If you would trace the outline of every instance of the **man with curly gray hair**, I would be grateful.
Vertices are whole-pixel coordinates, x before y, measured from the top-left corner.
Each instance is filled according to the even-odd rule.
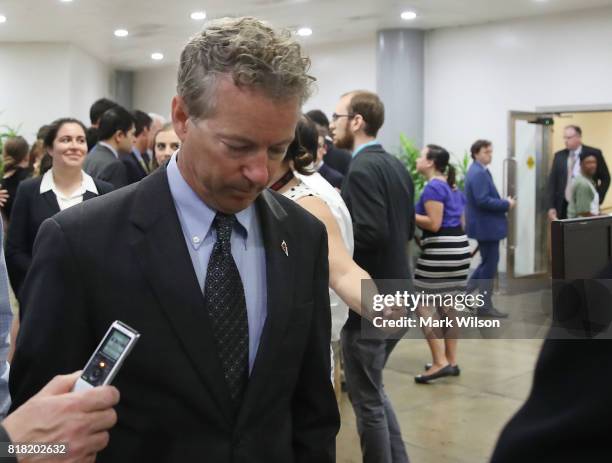
[[[294,135],[302,104],[310,94],[313,78],[308,75],[309,62],[289,33],[276,30],[253,17],[215,20],[188,42],[180,58],[177,93],[172,102],[172,122],[182,145],[167,163],[140,182],[61,213],[43,224],[24,294],[24,318],[12,369],[15,404],[21,404],[56,373],[81,368],[111,321],[120,319],[142,334],[114,383],[121,393],[117,426],[112,430],[108,447],[98,455],[97,462],[166,462],[189,461],[276,463],[297,462],[330,463],[335,462],[335,439],[339,426],[339,415],[330,378],[330,320],[327,236],[323,225],[294,202],[266,189],[271,171],[277,170]]]

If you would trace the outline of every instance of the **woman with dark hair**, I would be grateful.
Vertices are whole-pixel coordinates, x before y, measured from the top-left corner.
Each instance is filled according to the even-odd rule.
[[[324,223],[328,236],[330,303],[332,314],[332,343],[340,340],[340,331],[348,316],[348,308],[358,311],[362,316],[371,318],[371,308],[365,300],[362,303],[362,282],[367,285],[368,293],[376,293],[376,288],[369,275],[352,260],[353,246],[353,233],[351,217],[339,193],[319,174],[311,168],[318,144],[318,133],[312,121],[303,115],[296,129],[296,136],[288,148],[284,161],[278,170],[271,172],[269,187],[297,203]]]
[[[462,226],[465,198],[462,192],[456,188],[454,167],[450,164],[450,156],[447,150],[439,146],[430,144],[425,147],[417,161],[417,171],[428,180],[416,208],[416,225],[424,231],[421,241],[422,253],[417,261],[415,273],[415,286],[427,294],[436,293],[452,294],[465,288],[467,281],[471,258],[469,243]],[[433,363],[426,365],[427,374],[415,376],[415,382],[423,384],[444,376],[458,376],[460,372],[456,359],[457,346],[456,315],[455,309],[451,304],[439,307],[422,306],[416,310],[420,317],[452,321],[447,329],[424,328],[424,332],[432,354]]]
[[[43,221],[62,210],[112,190],[111,184],[94,179],[81,170],[87,150],[84,124],[75,119],[65,118],[56,120],[51,124],[43,142],[43,147],[53,160],[51,169],[40,177],[29,179],[21,183],[16,194],[6,244],[6,259],[9,276],[13,289],[18,298],[24,280],[31,263],[33,244],[38,230]]]
[[[39,176],[45,174],[41,170],[41,165],[47,163],[48,167],[45,171],[50,167],[50,161],[43,162],[43,158],[49,158],[49,155],[45,153],[44,146],[44,139],[49,129],[49,125],[42,125],[37,132],[36,141],[32,145],[30,149],[29,161],[29,165],[32,171],[32,176]]]
[[[17,189],[20,183],[31,176],[32,172],[29,166],[29,147],[27,141],[21,136],[8,138],[5,143],[3,149],[3,153],[4,171],[1,188],[8,192],[8,198],[2,209],[6,223],[10,217],[12,207]]]

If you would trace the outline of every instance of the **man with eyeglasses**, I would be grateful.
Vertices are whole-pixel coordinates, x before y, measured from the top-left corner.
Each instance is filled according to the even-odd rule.
[[[415,219],[414,210],[414,186],[409,173],[398,159],[386,152],[376,137],[384,121],[384,105],[376,94],[364,91],[355,91],[343,95],[336,107],[331,126],[335,146],[352,151],[353,158],[342,188],[342,194],[353,221],[355,249],[354,261],[375,279],[380,293],[390,294],[410,289],[410,269],[406,247],[413,235]],[[385,392],[382,380],[382,371],[401,334],[392,339],[387,339],[373,328],[369,321],[350,311],[349,318],[341,333],[341,338],[346,380],[350,399],[355,412],[361,444],[364,463],[404,463],[408,460],[399,425],[390,401]]]
[[[350,152],[344,149],[341,149],[333,145],[333,140],[330,134],[330,125],[329,120],[323,111],[316,109],[306,112],[306,115],[315,122],[320,134],[324,137],[325,145],[325,164],[340,173],[343,177],[347,174],[352,158]]]
[[[569,125],[564,130],[564,141],[567,148],[556,153],[554,159],[548,182],[549,202],[548,216],[550,220],[567,218],[567,208],[571,197],[573,181],[576,176],[580,174],[580,154],[593,154],[597,159],[597,170],[593,178],[599,197],[599,204],[603,202],[610,183],[610,174],[602,153],[599,149],[587,146],[582,144],[582,131],[580,127],[575,125]]]

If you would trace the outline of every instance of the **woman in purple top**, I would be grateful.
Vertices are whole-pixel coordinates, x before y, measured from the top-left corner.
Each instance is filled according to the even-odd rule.
[[[422,253],[417,262],[415,273],[415,287],[427,294],[435,293],[452,294],[465,289],[467,281],[471,257],[468,240],[462,225],[462,217],[466,202],[463,193],[455,187],[455,169],[449,164],[450,158],[448,151],[438,145],[426,145],[417,161],[417,171],[428,180],[416,208],[416,225],[424,231],[421,241]],[[423,384],[444,376],[458,376],[460,372],[456,362],[457,340],[457,332],[453,305],[434,307],[430,306],[421,306],[417,311],[421,317],[452,321],[454,326],[443,329],[427,327],[423,329],[432,354],[433,363],[426,365],[427,373],[415,377],[415,382]]]

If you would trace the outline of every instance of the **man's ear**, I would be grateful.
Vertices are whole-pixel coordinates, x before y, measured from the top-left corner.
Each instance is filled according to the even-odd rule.
[[[173,97],[172,104],[171,113],[174,130],[178,137],[183,142],[187,135],[189,115],[187,109],[186,105],[184,101],[179,95]]]
[[[353,132],[355,132],[364,131],[366,123],[362,115],[358,114],[356,114],[351,120],[351,128]]]
[[[114,140],[116,144],[120,144],[121,141],[123,137],[127,136],[126,135],[123,131],[119,130],[118,130],[114,133],[113,137],[113,141]]]

